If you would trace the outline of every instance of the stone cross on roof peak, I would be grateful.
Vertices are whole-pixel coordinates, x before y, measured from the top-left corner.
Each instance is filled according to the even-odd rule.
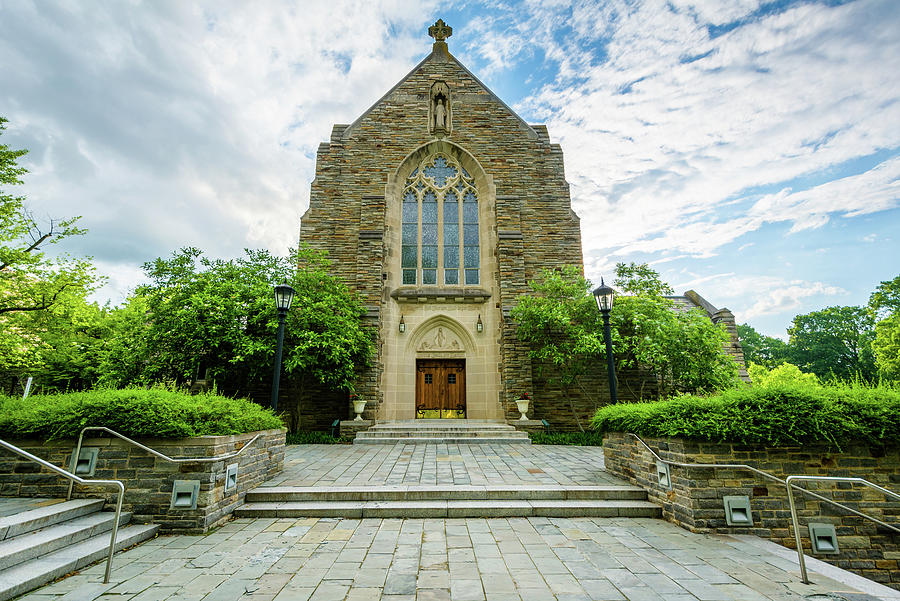
[[[436,43],[445,42],[446,39],[452,35],[452,28],[446,24],[442,19],[438,19],[435,24],[429,27],[428,31],[428,35],[434,38]]]

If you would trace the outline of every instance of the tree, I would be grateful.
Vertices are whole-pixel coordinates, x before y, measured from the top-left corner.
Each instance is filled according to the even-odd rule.
[[[617,296],[611,315],[613,343],[619,367],[648,369],[656,377],[662,396],[678,390],[710,390],[729,387],[735,384],[736,364],[722,349],[728,335],[723,328],[713,324],[703,310],[681,311],[659,293],[672,291],[649,266],[619,264],[616,286],[637,294]],[[554,270],[545,270],[539,279],[530,283],[534,294],[521,297],[511,313],[517,324],[520,339],[529,343],[531,358],[548,377],[566,388],[577,385],[585,374],[605,359],[605,349],[602,339],[602,321],[590,292],[592,286],[574,265]]]
[[[633,262],[629,264],[621,263],[616,264],[616,275],[615,284],[620,292],[632,295],[643,295],[651,297],[660,297],[674,294],[673,288],[661,279],[658,273],[645,263],[639,265]]]
[[[684,310],[662,295],[672,293],[671,287],[660,279],[658,274],[644,263],[640,265],[619,263],[616,267],[616,287],[632,295],[617,297],[610,318],[621,340],[616,347],[621,356],[619,363],[623,367],[648,368],[655,374],[661,396],[667,396],[679,391],[699,392],[719,390],[735,386],[737,372],[736,363],[722,348],[729,336],[723,326],[713,324],[706,312],[699,308]]]
[[[894,380],[900,380],[900,311],[876,323],[875,328],[875,337],[872,343],[878,373],[884,378]]]
[[[801,370],[814,374],[821,379],[833,378],[848,379],[860,377],[868,381],[874,379],[876,372],[872,347],[874,321],[870,313],[863,307],[851,306],[836,306],[796,316],[788,330],[790,337],[791,359]]]
[[[267,386],[272,373],[277,316],[272,297],[272,285],[284,281],[294,287],[297,293],[286,320],[283,366],[285,374],[302,386],[314,381],[339,390],[353,390],[358,368],[367,364],[372,352],[371,338],[360,322],[365,311],[348,289],[326,272],[328,263],[322,254],[305,248],[279,258],[263,250],[245,250],[245,256],[234,260],[209,259],[197,248],[184,248],[167,259],[159,258],[143,265],[150,282],[139,288],[123,309],[113,315],[115,333],[104,352],[102,381],[115,385],[168,381],[189,386],[202,376],[215,380],[217,387],[232,394],[247,394],[255,387]]]
[[[900,274],[892,280],[881,282],[870,296],[868,304],[869,308],[876,317],[886,317],[900,313]]]
[[[780,339],[761,334],[748,324],[741,324],[736,326],[746,363],[754,363],[769,369],[773,369],[785,362],[789,355],[790,349],[787,343]]]
[[[766,366],[751,362],[747,367],[748,374],[753,385],[766,387],[767,386],[786,384],[797,384],[820,385],[820,381],[814,374],[802,372],[797,366],[786,362],[779,365],[773,368],[767,368]]]
[[[4,189],[0,189],[0,372],[19,373],[42,368],[48,341],[41,338],[53,320],[52,310],[63,305],[83,303],[88,294],[98,286],[101,281],[88,258],[48,257],[43,251],[47,244],[55,244],[73,235],[80,235],[85,232],[75,226],[78,217],[63,220],[51,219],[45,224],[40,224],[26,207],[24,198],[7,193]],[[20,185],[26,169],[18,165],[18,160],[26,154],[26,150],[11,150],[8,146],[0,144],[0,187]],[[0,135],[4,129],[5,119],[0,118]]]

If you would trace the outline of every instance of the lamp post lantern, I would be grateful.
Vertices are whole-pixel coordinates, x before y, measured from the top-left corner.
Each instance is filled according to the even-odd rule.
[[[281,367],[285,320],[287,313],[290,308],[295,291],[291,286],[284,283],[274,287],[274,293],[275,301],[279,322],[277,336],[277,342],[273,380],[271,402],[271,407],[273,411],[277,411]]]
[[[613,305],[615,290],[604,283],[603,278],[601,278],[601,285],[594,290],[593,293],[604,322],[604,340],[606,349],[609,385],[610,394],[612,403],[617,403],[617,388],[612,351],[612,347],[609,315]]]

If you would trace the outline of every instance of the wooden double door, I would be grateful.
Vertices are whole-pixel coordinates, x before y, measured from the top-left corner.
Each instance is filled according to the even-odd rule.
[[[416,364],[416,417],[439,419],[458,418],[462,419],[466,417],[466,406],[465,359],[417,359]]]

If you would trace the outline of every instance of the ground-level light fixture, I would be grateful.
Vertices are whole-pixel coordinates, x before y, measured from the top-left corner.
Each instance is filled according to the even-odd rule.
[[[271,401],[271,407],[273,411],[277,410],[282,358],[282,352],[285,321],[287,313],[290,308],[295,292],[293,288],[286,283],[274,286],[274,294],[276,307],[279,321],[277,337],[277,342]]]
[[[609,315],[613,305],[614,300],[615,290],[604,283],[603,278],[601,278],[601,285],[594,290],[593,293],[604,322],[604,340],[606,349],[609,387],[611,402],[616,404],[617,400],[617,389],[615,372],[613,359]]]
[[[484,328],[483,322],[482,321],[481,316],[479,313],[478,318],[476,324],[476,329],[479,333],[483,332]]]

